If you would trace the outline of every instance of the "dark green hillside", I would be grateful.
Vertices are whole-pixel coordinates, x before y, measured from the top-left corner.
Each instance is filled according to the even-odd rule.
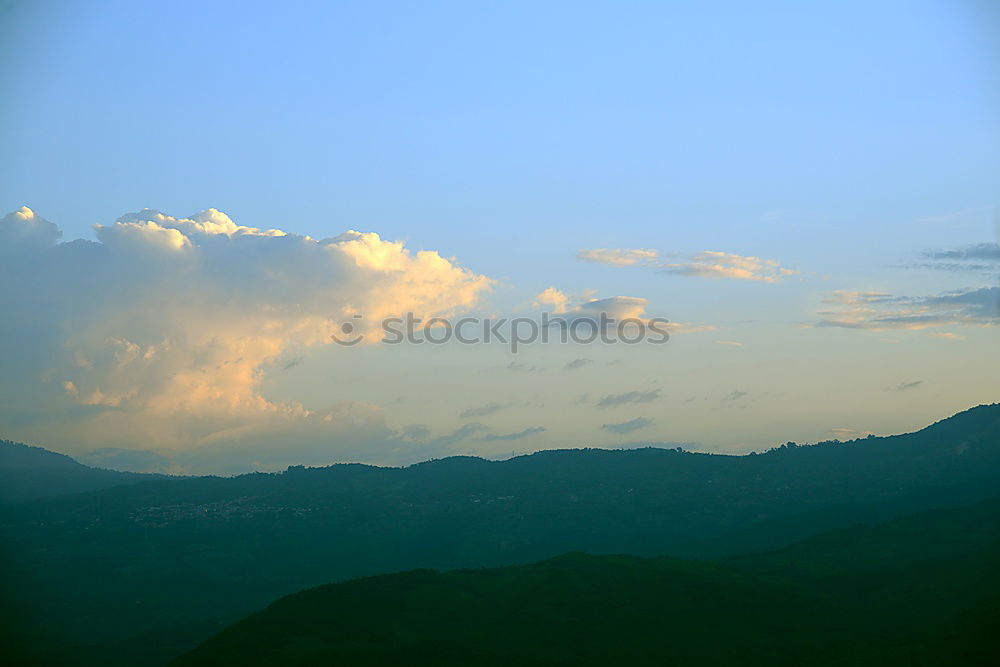
[[[122,472],[86,466],[65,455],[16,442],[1,440],[0,445],[0,502],[20,501],[52,496],[65,495],[97,490],[147,480],[164,478],[164,476]]]
[[[882,525],[858,527],[823,535],[777,552],[713,563],[656,558],[570,554],[533,565],[443,573],[421,570],[332,584],[291,595],[229,628],[174,664],[180,667],[229,664],[252,665],[591,665],[989,665],[1000,628],[1000,502],[967,508],[919,514]]]
[[[295,591],[347,578],[420,568],[492,567],[537,561],[571,551],[702,558],[775,549],[820,532],[932,508],[955,506],[997,496],[1000,488],[1000,405],[976,407],[913,434],[810,446],[790,446],[753,456],[721,456],[660,449],[551,451],[500,462],[458,457],[401,468],[337,465],[326,468],[290,468],[286,473],[151,481],[68,497],[45,499],[0,509],[0,561],[8,581],[3,601],[35,648],[52,664],[139,664],[169,659],[268,602]]]

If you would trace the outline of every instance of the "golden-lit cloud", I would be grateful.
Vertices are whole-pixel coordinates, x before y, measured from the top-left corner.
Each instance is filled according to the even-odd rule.
[[[676,255],[678,261],[659,263],[660,254],[657,250],[647,249],[619,249],[599,248],[578,250],[577,258],[586,261],[606,264],[622,267],[656,267],[663,273],[678,275],[717,279],[723,278],[728,279],[757,281],[771,283],[799,273],[799,271],[782,267],[776,260],[708,250],[690,256]]]
[[[607,264],[615,266],[632,266],[651,265],[659,258],[659,252],[651,249],[617,249],[599,248],[597,249],[582,249],[578,251],[577,258],[584,261]]]
[[[322,439],[358,428],[385,431],[380,408],[355,403],[314,410],[266,398],[260,390],[265,367],[287,350],[326,344],[338,323],[362,312],[361,327],[375,327],[382,318],[411,311],[418,317],[447,317],[474,307],[493,282],[432,251],[411,252],[401,243],[382,239],[377,234],[352,231],[321,241],[272,229],[266,231],[240,226],[215,209],[179,219],[149,209],[122,217],[111,225],[95,227],[98,241],[58,242],[59,229],[24,207],[0,220],[3,285],[1,297],[6,322],[0,337],[5,349],[19,352],[0,391],[10,417],[26,421],[40,406],[74,415],[73,423],[24,429],[55,443],[59,427],[109,444],[180,449],[256,439],[288,430]]]
[[[797,274],[798,271],[781,267],[779,263],[775,260],[723,252],[706,250],[682,262],[662,264],[662,271],[670,274],[718,279],[722,278],[731,279],[757,281],[772,283],[789,276]]]
[[[554,314],[562,314],[567,312],[570,297],[566,294],[554,287],[549,287],[535,297],[533,304],[535,307],[552,306]]]

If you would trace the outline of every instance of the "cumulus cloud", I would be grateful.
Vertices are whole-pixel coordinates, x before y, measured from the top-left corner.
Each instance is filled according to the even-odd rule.
[[[781,267],[779,263],[775,260],[707,250],[680,262],[666,263],[661,266],[661,271],[669,274],[717,279],[721,278],[767,282],[772,283],[789,276],[797,274],[798,271]]]
[[[814,325],[820,327],[834,327],[873,330],[899,329],[906,330],[919,330],[932,327],[961,325],[972,326],[988,326],[1000,323],[1000,287],[980,287],[946,292],[935,295],[914,297],[894,295],[880,292],[862,292],[838,291],[830,293],[822,301],[834,308],[818,312],[819,319]]]
[[[10,213],[0,219],[0,252],[18,248],[22,249],[43,248],[55,244],[62,236],[56,225],[38,216],[29,207],[23,206],[18,210]]]
[[[535,296],[534,305],[537,307],[552,305],[554,313],[561,314],[566,312],[570,300],[569,296],[554,287],[550,287]]]
[[[320,410],[269,400],[260,392],[264,369],[284,352],[328,343],[335,323],[361,312],[371,327],[382,318],[410,311],[421,317],[447,317],[474,307],[493,282],[432,251],[411,252],[401,243],[382,239],[376,233],[349,231],[327,240],[241,226],[214,209],[180,219],[148,209],[123,216],[111,225],[96,227],[97,241],[60,242],[57,227],[24,207],[0,220],[0,303],[5,321],[0,337],[4,349],[18,351],[0,388],[0,418],[10,431],[48,443],[91,440],[109,447],[136,445],[181,450],[238,444],[264,461],[281,457],[275,448],[313,449],[327,461],[344,453],[329,448],[358,446],[348,455],[368,459],[379,458],[364,443],[379,442],[387,448],[398,445],[378,406],[348,402]]]
[[[657,389],[649,391],[632,391],[619,394],[606,395],[597,402],[597,407],[602,408],[614,407],[629,404],[642,404],[652,402],[660,398],[661,391]]]
[[[615,249],[600,248],[596,249],[582,249],[578,251],[577,258],[584,261],[607,264],[617,266],[633,266],[650,265],[656,262],[659,256],[658,251],[649,249]]]
[[[628,421],[617,423],[609,423],[601,425],[603,429],[616,434],[622,434],[632,432],[649,426],[653,424],[653,420],[639,417]]]

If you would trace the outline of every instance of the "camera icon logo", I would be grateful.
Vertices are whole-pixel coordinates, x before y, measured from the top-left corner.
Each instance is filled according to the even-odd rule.
[[[358,327],[355,323],[348,321],[343,321],[338,328],[339,334],[336,332],[329,337],[337,344],[343,346],[353,346],[360,342],[364,339],[364,334],[357,333]],[[354,314],[351,319],[359,320],[362,318],[362,314]]]

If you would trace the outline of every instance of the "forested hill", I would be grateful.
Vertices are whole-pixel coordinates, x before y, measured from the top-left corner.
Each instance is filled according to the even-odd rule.
[[[67,456],[38,447],[0,439],[0,502],[11,502],[97,490],[146,480],[161,479],[165,476],[123,472],[86,466]]]
[[[365,665],[606,665],[777,666],[840,665],[897,667],[991,664],[1000,627],[1000,504],[993,502],[972,507],[919,514],[885,524],[832,532],[776,552],[712,563],[671,559],[570,554],[533,565],[442,573],[422,570],[355,580],[308,590],[284,598],[226,630],[174,664],[179,667],[231,664],[291,667],[324,664]]]
[[[755,456],[720,456],[661,449],[552,451],[496,462],[460,456],[397,469],[344,464],[323,468],[293,468],[284,473],[148,481],[91,492],[0,507],[0,558],[9,584],[4,594],[15,635],[44,648],[46,664],[143,664],[176,656],[223,627],[285,594],[346,578],[421,568],[449,569],[529,563],[572,551],[703,558],[779,548],[806,537],[862,521],[879,521],[922,510],[970,503],[1000,495],[1000,404],[976,407],[912,434],[809,446],[787,446]]]

